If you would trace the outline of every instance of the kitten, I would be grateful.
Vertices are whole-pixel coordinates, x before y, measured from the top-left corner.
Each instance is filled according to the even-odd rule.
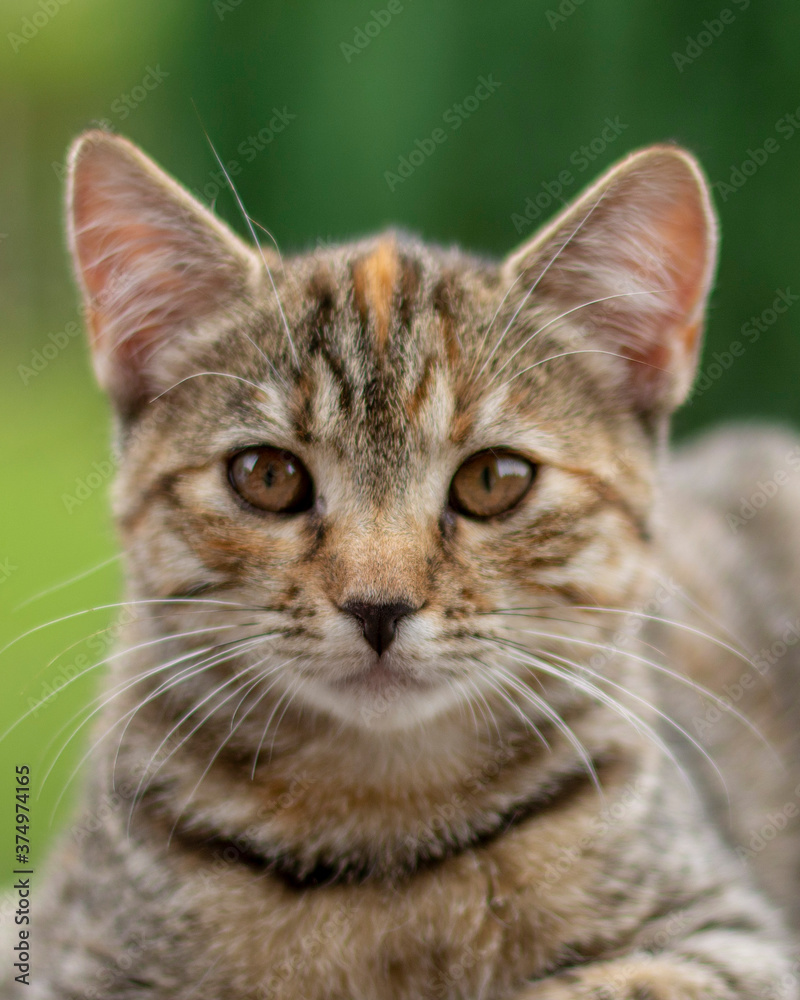
[[[800,485],[790,476],[758,515],[734,533],[725,516],[799,450],[791,436],[734,427],[671,457],[663,453],[669,415],[690,391],[715,260],[716,226],[706,184],[692,156],[668,145],[628,156],[509,258],[497,264],[392,233],[287,259],[245,244],[125,139],[94,131],[78,140],[70,156],[69,235],[98,378],[114,404],[121,463],[113,503],[127,562],[127,625],[112,670],[83,810],[52,862],[47,892],[36,900],[31,998],[443,999],[746,1000],[798,996],[792,936],[797,927],[796,688],[791,632],[800,601]],[[783,654],[769,662],[748,655],[783,638]],[[770,843],[756,851],[752,836],[772,823]]]

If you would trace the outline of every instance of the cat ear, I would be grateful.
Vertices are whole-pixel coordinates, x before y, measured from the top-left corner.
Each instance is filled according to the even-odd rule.
[[[68,232],[73,262],[82,294],[95,370],[99,381],[122,413],[130,415],[170,384],[171,359],[200,326],[231,311],[246,296],[257,271],[256,256],[229,229],[126,139],[96,130],[80,136],[69,153]]]
[[[509,257],[503,267],[508,283],[516,281],[523,296],[534,286],[532,301],[549,302],[589,338],[575,349],[596,349],[623,356],[624,362],[615,372],[629,405],[646,414],[668,413],[686,398],[694,375],[702,330],[704,310],[716,263],[717,227],[706,181],[693,156],[672,146],[654,146],[630,156],[613,168],[532,240]]]

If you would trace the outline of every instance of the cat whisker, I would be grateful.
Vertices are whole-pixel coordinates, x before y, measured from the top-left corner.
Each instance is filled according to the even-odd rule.
[[[605,355],[615,357],[630,363],[634,363],[660,371],[666,370],[659,366],[653,365],[640,359],[634,358],[615,352],[598,349],[578,349],[551,355],[521,370],[501,384],[499,388],[503,388],[525,373],[552,361],[560,358],[584,354]]]
[[[232,641],[240,647],[221,654],[214,654],[205,661],[191,664],[180,671],[149,696],[114,722],[82,757],[66,782],[53,808],[51,822],[68,788],[87,760],[114,729],[127,720],[114,761],[113,775],[115,773],[119,747],[130,722],[138,711],[156,697],[177,686],[184,681],[208,670],[229,658],[233,653],[241,651],[250,641],[254,644],[263,637],[259,637]],[[89,721],[121,695],[132,689],[138,683],[166,670],[191,657],[202,654],[205,650],[188,653],[115,686],[111,693],[106,692],[83,708],[59,730],[58,735],[80,715],[98,701],[105,698],[102,703],[85,717],[62,745],[44,776],[41,785],[45,785],[55,766],[66,748]],[[233,645],[227,642],[206,648],[211,649]]]
[[[250,216],[250,221],[261,231],[268,236],[274,247],[280,261],[282,273],[285,275],[285,269],[282,255],[276,238],[270,230],[260,222]]]
[[[251,770],[251,781],[255,781],[255,776],[257,769],[259,756],[270,725],[277,711],[290,689],[288,687],[283,693],[276,703],[265,725],[254,756],[253,764]],[[273,750],[274,748],[274,740],[273,742]]]
[[[674,580],[664,578],[657,573],[653,573],[654,578],[659,585],[675,592],[684,603],[692,610],[703,617],[722,633],[727,634],[728,638],[741,649],[745,649],[745,644],[737,635],[733,633],[729,626],[711,614],[709,610],[689,595],[687,589],[679,584]]]
[[[206,371],[194,373],[179,380],[168,387],[150,400],[152,404],[169,392],[181,385],[195,378],[207,376],[213,376],[233,379],[233,380],[256,389],[259,392],[266,395],[264,386],[240,376],[228,372]]]
[[[567,238],[558,248],[539,275],[535,280],[512,316],[492,350],[478,373],[478,379],[482,375],[494,355],[499,348],[508,332],[511,328],[517,317],[529,299],[549,270],[566,248],[577,235],[605,198],[605,191],[581,219],[576,228],[571,232]]]
[[[774,758],[779,766],[784,767],[779,756],[770,743],[755,724],[733,706],[693,679],[666,666],[634,652],[615,646],[567,636],[557,633],[526,629],[514,629],[515,632],[536,637],[560,641],[594,649],[612,656],[621,656],[635,661],[654,670],[692,690],[700,696],[711,701],[722,711],[730,714],[740,722],[758,739]]]
[[[176,746],[172,747],[166,757],[151,771],[153,765],[172,738],[189,720],[194,714],[231,684],[241,681],[245,675],[260,667],[267,658],[263,659],[239,671],[227,680],[217,685],[201,700],[192,704],[189,709],[169,731],[154,752],[142,772],[142,776],[133,797],[128,822],[129,831],[136,805],[146,793],[158,773],[200,728],[229,701],[240,691],[236,689],[202,718],[180,741]],[[267,677],[280,668],[276,667],[267,672]],[[138,706],[137,711],[142,707]]]
[[[524,277],[520,273],[514,280],[505,293],[493,315],[489,323],[479,346],[475,354],[475,357],[468,377],[468,381],[472,379],[475,367],[484,348],[490,332],[501,310],[507,299],[520,280]]]
[[[695,791],[695,787],[686,771],[667,745],[649,723],[642,719],[637,713],[623,705],[615,698],[584,677],[579,677],[544,659],[544,655],[548,655],[565,665],[603,680],[608,680],[583,667],[555,654],[535,654],[507,640],[485,637],[490,641],[500,645],[513,659],[515,654],[518,663],[544,672],[583,692],[617,713],[638,733],[652,742],[676,768],[689,789]],[[679,729],[680,725],[644,699],[620,685],[613,685],[627,695],[642,703]],[[719,769],[703,748],[697,745],[698,749],[705,755],[719,776],[727,796],[727,787]],[[683,733],[687,738],[694,742],[689,734]]]
[[[517,678],[501,664],[496,667],[500,676],[510,690],[521,696],[542,713],[551,721],[572,746],[582,763],[598,794],[603,798],[603,790],[592,758],[585,746],[558,712],[543,698],[539,696]],[[546,749],[551,750],[548,741],[539,734]]]
[[[71,741],[89,721],[117,698],[131,690],[141,683],[182,663],[210,653],[209,660],[222,659],[232,654],[230,649],[223,654],[210,652],[219,648],[234,646],[240,640],[232,640],[183,653],[173,659],[123,680],[109,689],[103,691],[84,706],[65,723],[48,743],[46,750],[63,731],[85,712],[88,713],[67,742]],[[182,667],[174,677],[181,678],[186,671],[192,671],[205,661],[201,660],[199,664],[191,664],[186,667]]]
[[[519,714],[521,707],[507,697],[506,693],[492,684],[494,667],[490,666],[478,657],[473,654],[469,657],[486,669],[480,680],[487,682],[497,694],[500,694],[506,704]],[[553,708],[549,705],[539,696],[535,692],[531,691],[532,704],[536,707],[560,728],[567,725],[560,718]],[[550,751],[550,744],[546,737],[528,716],[523,713],[525,722],[533,731],[546,750]],[[498,669],[503,670],[500,665]]]
[[[42,668],[31,675],[31,680],[37,679],[67,653],[83,643],[120,629],[120,621],[113,621],[109,625],[83,636],[63,648],[45,664]],[[200,611],[182,612],[182,616],[197,615],[207,615],[215,613],[231,614],[229,609],[205,609]],[[87,671],[103,664],[110,660],[111,655],[82,670],[81,675]],[[181,638],[191,633],[172,633],[157,641],[167,641],[173,638]],[[148,623],[167,619],[171,616],[163,615],[152,615],[147,618]],[[209,627],[209,631],[219,628],[238,627],[234,625],[229,626],[217,626]],[[131,652],[140,647],[126,647],[126,651]],[[254,623],[246,623],[241,626],[246,628],[246,624],[256,624]]]
[[[157,754],[153,756],[143,772],[143,778],[147,778],[146,784],[142,787],[141,781],[134,794],[129,813],[127,831],[129,836],[134,813],[139,801],[144,797],[151,786],[156,775],[162,769],[196,732],[204,726],[208,721],[240,692],[240,688],[236,688],[211,708],[166,756],[150,774],[150,768],[154,764]],[[238,681],[242,681],[242,675],[260,664],[253,666],[219,684],[170,731],[168,738],[180,728],[196,710],[223,692],[225,688]],[[161,748],[165,745],[166,741],[162,741]],[[171,839],[171,832],[167,847]]]
[[[573,313],[585,308],[610,300],[634,296],[655,294],[658,290],[640,290],[636,291],[612,294],[584,302],[563,312],[535,330],[506,360],[493,374],[493,378],[497,377],[524,348],[541,333]],[[549,361],[556,357],[561,357],[584,352],[580,351],[570,351],[544,360]],[[613,352],[591,351],[585,353],[611,353],[617,357],[626,357]],[[538,365],[533,365],[516,374],[518,375]],[[499,387],[502,388],[514,379],[509,379]],[[542,361],[537,364],[546,363]]]
[[[249,684],[245,693],[235,709],[232,718],[230,732],[221,742],[183,804],[178,813],[168,836],[167,843],[168,848],[184,813],[191,803],[194,797],[219,756],[252,711],[257,707],[270,691],[273,685],[271,685],[256,698],[254,702],[246,711],[235,727],[232,722],[238,710],[253,689],[266,678],[288,664],[291,660],[285,662],[261,675],[257,676],[254,681]]]
[[[547,654],[565,665],[594,677],[599,683],[608,684],[628,696],[632,698],[657,715],[695,748],[712,768],[716,775],[725,794],[729,809],[731,804],[730,796],[724,776],[718,765],[705,747],[674,719],[647,699],[605,676],[589,669],[566,658],[551,653]],[[677,758],[669,751],[669,758],[673,764],[677,764]],[[691,784],[689,777],[681,767],[687,781]],[[665,748],[667,744],[662,744],[661,748]]]
[[[233,656],[256,649],[274,637],[274,634],[261,633],[237,641],[237,645],[221,654],[214,653],[207,659],[182,669],[178,674],[164,681],[142,701],[137,704],[128,714],[129,718],[119,739],[112,772],[115,776],[118,757],[128,728],[137,714],[162,695],[177,688],[183,681],[196,677],[225,662]]]
[[[13,614],[30,604],[88,577],[122,558],[122,553],[120,552],[106,560],[66,580],[52,586],[34,595],[30,596],[12,609]]]
[[[215,626],[187,633],[180,633],[164,636],[120,650],[115,653],[106,656],[85,668],[79,673],[65,681],[59,690],[64,690],[72,683],[84,677],[91,671],[107,665],[112,661],[142,648],[167,641],[171,641],[193,635],[210,632],[218,632],[226,629],[247,627],[257,623],[245,623],[247,624]],[[36,713],[49,699],[45,698],[35,704],[0,735],[0,743],[13,731],[32,714]],[[133,681],[134,684],[150,675],[152,671],[148,671],[143,674],[139,674]],[[232,640],[228,642],[217,644],[217,646],[227,645],[238,640]],[[191,653],[179,657],[177,663]],[[91,706],[95,699],[83,708]],[[65,725],[74,720],[75,716],[65,724]],[[79,642],[86,641],[84,636]],[[56,735],[63,731],[63,726]],[[159,666],[156,670],[164,669]],[[99,698],[103,697],[103,693],[100,694]]]
[[[585,605],[566,604],[556,607],[560,614],[570,611],[587,612],[594,612],[640,618],[684,630],[714,644],[730,653],[753,669],[759,670],[742,648],[737,649],[717,636],[680,621],[653,614],[642,612],[632,608],[612,608],[595,605]],[[545,606],[541,606],[501,608],[477,613],[484,615],[525,615],[522,613],[544,610],[553,609],[553,605]]]
[[[299,691],[303,683],[302,677],[298,676],[293,687],[290,691],[290,696],[280,716],[277,721],[270,746],[270,751],[268,760],[271,761],[273,757],[277,735],[280,725],[288,710],[295,696]]]
[[[250,232],[259,254],[273,291],[296,368],[300,367],[299,359],[288,323],[272,273],[258,239],[254,227],[237,190],[223,161],[219,155],[207,131],[201,120],[201,126],[214,156],[217,161],[229,187],[235,199],[243,218]]]
[[[482,704],[485,705],[489,718],[494,727],[498,741],[502,741],[502,734],[494,711],[476,679],[472,678],[471,681],[473,687]],[[546,739],[542,734],[539,738],[543,739],[546,745]]]
[[[33,627],[6,643],[0,650],[1,655],[18,643],[28,637],[46,628],[83,616],[101,611],[120,609],[139,606],[174,604],[212,604],[252,611],[269,610],[268,608],[254,608],[237,602],[197,597],[183,597],[179,598],[163,598],[130,600],[95,606],[79,610]]]
[[[636,611],[632,613],[637,617],[656,622],[672,627],[676,627],[710,642],[722,649],[730,653],[753,669],[758,669],[743,649],[739,649],[717,636],[680,621],[653,614]],[[602,613],[631,615],[632,611],[620,609],[595,606],[586,606],[572,605],[576,610],[595,611]]]
[[[479,690],[477,683],[473,677],[466,677],[460,682],[456,681],[449,677],[446,677],[447,683],[450,690],[456,693],[457,701],[460,706],[467,705],[472,715],[472,721],[475,728],[475,734],[476,738],[480,736],[480,728],[478,725],[478,717],[475,713],[475,706],[469,693],[466,698],[458,698],[457,696],[460,690],[463,690],[460,685],[466,683],[471,690],[477,693]],[[489,721],[482,705],[479,706],[484,723],[487,729],[489,728]]]

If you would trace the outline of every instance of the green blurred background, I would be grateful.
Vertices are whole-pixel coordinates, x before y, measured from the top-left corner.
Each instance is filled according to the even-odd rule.
[[[92,383],[64,246],[61,209],[64,151],[77,132],[96,124],[127,134],[243,232],[232,196],[220,185],[200,119],[232,171],[248,212],[271,230],[283,250],[304,249],[395,223],[436,241],[501,255],[536,228],[522,220],[527,199],[548,201],[547,189],[563,170],[571,171],[561,197],[571,198],[602,169],[634,147],[672,139],[696,151],[716,187],[723,237],[719,277],[710,312],[703,387],[676,422],[678,435],[729,417],[767,418],[800,425],[800,307],[781,316],[769,311],[779,290],[800,293],[800,134],[786,117],[800,106],[800,5],[794,0],[757,4],[742,0],[530,0],[524,3],[403,0],[327,3],[220,0],[3,0],[0,12],[0,435],[3,471],[0,540],[0,645],[18,640],[1,654],[0,732],[40,703],[0,744],[0,770],[11,793],[13,765],[26,762],[34,771],[34,860],[38,863],[55,828],[68,822],[71,792],[55,804],[88,745],[85,728],[68,744],[75,714],[96,692],[99,669],[85,670],[109,649],[112,611],[100,609],[39,629],[51,620],[118,600],[120,582],[106,496],[110,470],[106,404]],[[399,184],[385,176],[443,121],[448,140]],[[10,874],[13,818],[9,801],[0,814],[0,880]],[[289,123],[269,143],[251,142],[275,115],[277,108]],[[747,350],[724,371],[713,358],[739,338]],[[490,77],[499,87],[470,113],[479,77]],[[94,573],[50,593],[41,592],[103,563]],[[618,125],[612,142],[601,138],[607,118]],[[763,328],[754,336],[741,331],[754,315]]]

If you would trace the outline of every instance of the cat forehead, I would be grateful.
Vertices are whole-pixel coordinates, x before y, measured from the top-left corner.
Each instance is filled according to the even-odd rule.
[[[195,363],[206,377],[183,381],[166,395],[183,427],[187,411],[194,415],[189,423],[202,449],[212,440],[222,449],[261,441],[309,455],[305,448],[324,447],[357,471],[359,480],[394,481],[398,469],[424,466],[431,459],[503,444],[540,451],[543,440],[554,441],[553,428],[564,409],[575,412],[571,422],[585,424],[590,402],[582,379],[557,380],[551,366],[530,364],[531,354],[544,357],[555,349],[547,331],[531,336],[539,321],[531,310],[522,324],[510,323],[518,311],[497,265],[456,250],[441,249],[390,233],[361,242],[319,250],[272,265],[274,287],[265,273],[263,298],[248,322],[234,322]],[[532,369],[522,379],[514,378],[519,367]]]
[[[399,355],[407,356],[412,349],[444,350],[453,362],[464,345],[456,328],[473,318],[483,292],[498,285],[499,277],[496,266],[472,258],[460,251],[437,249],[390,232],[373,239],[295,259],[293,284],[300,297],[299,333],[310,352],[319,348],[320,334],[335,327],[341,348],[354,350],[363,360],[378,363]]]
[[[486,316],[497,278],[495,269],[456,252],[434,250],[387,234],[366,243],[317,253],[288,263],[285,281],[277,286],[299,361],[293,365],[285,352],[280,381],[272,388],[270,410],[291,411],[295,434],[302,439],[328,437],[354,425],[372,442],[405,436],[402,431],[423,422],[445,423],[451,421],[463,401],[458,389],[464,387],[475,356],[476,335],[486,327]],[[264,353],[270,357],[269,341],[285,334],[272,310],[271,332],[261,337]]]

